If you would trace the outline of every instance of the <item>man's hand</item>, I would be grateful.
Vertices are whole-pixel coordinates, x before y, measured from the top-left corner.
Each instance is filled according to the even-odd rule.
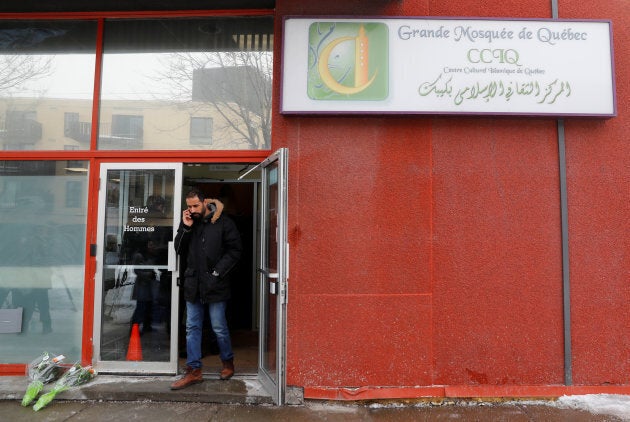
[[[190,211],[187,209],[182,212],[182,221],[185,226],[190,227],[192,226],[193,222]]]

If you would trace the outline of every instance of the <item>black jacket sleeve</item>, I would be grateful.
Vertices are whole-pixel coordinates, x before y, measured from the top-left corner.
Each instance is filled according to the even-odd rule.
[[[191,236],[191,228],[184,225],[183,222],[180,222],[175,239],[174,244],[175,250],[177,254],[184,257],[187,255],[188,247],[190,242]]]

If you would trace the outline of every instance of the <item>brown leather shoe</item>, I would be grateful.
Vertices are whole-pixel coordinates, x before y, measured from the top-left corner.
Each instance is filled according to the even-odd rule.
[[[170,389],[173,390],[177,390],[185,388],[191,385],[203,382],[203,377],[201,368],[194,369],[186,366],[186,371],[184,376],[180,379],[171,384]]]
[[[223,365],[223,369],[220,373],[220,379],[223,380],[227,380],[231,378],[234,374],[234,368],[233,359],[231,359],[226,361],[222,361]]]

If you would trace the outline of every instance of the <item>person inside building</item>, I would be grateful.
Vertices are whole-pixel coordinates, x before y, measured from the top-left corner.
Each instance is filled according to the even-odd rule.
[[[160,279],[161,272],[155,267],[159,262],[158,250],[157,246],[158,244],[157,240],[149,238],[144,248],[140,249],[133,255],[132,262],[136,276],[132,297],[136,302],[136,307],[132,316],[131,325],[135,324],[142,325],[141,334],[153,331],[154,302]]]
[[[131,260],[136,277],[132,295],[132,299],[136,301],[136,307],[132,316],[131,325],[137,324],[142,326],[140,333],[144,334],[153,331],[155,323],[171,321],[163,316],[167,313],[161,308],[165,301],[159,299],[166,294],[170,299],[170,288],[171,281],[170,272],[159,270],[160,266],[164,266],[168,261],[168,242],[172,237],[172,230],[169,220],[165,214],[165,199],[158,195],[152,195],[147,198],[146,205],[147,212],[146,216],[141,224],[146,227],[150,227],[152,231],[134,233],[128,237],[127,247],[134,250]],[[161,291],[165,286],[169,288],[168,292]]]
[[[234,223],[229,217],[222,215],[213,221],[217,200],[205,198],[203,191],[193,189],[186,196],[186,208],[182,213],[182,220],[178,229],[174,245],[177,253],[186,260],[186,269],[183,282],[184,298],[186,302],[186,338],[187,360],[184,376],[170,385],[173,390],[181,389],[203,381],[201,357],[202,353],[201,346],[203,322],[205,309],[209,309],[212,328],[216,336],[223,368],[220,373],[220,379],[225,380],[230,379],[234,374],[234,359],[226,314],[226,307],[231,295],[230,280],[230,272],[240,258],[242,251],[242,243],[239,231]]]

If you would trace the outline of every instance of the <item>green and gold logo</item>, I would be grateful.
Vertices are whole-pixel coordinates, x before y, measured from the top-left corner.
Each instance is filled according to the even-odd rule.
[[[369,22],[360,23],[338,22],[316,22],[309,27],[309,54],[307,92],[310,98],[316,100],[382,100],[388,97],[388,29],[385,24]]]

